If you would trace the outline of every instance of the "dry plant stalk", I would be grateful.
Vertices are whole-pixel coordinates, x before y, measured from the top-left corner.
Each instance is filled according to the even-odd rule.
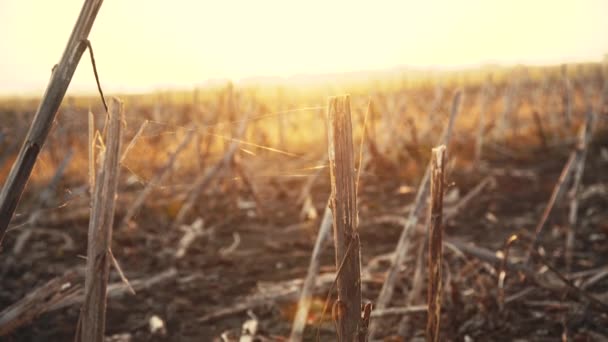
[[[571,82],[567,74],[567,66],[565,63],[562,67],[563,86],[562,99],[563,113],[564,123],[566,127],[570,128],[572,124],[573,106],[573,87]]]
[[[91,200],[91,205],[93,200],[93,194],[95,183],[95,131],[95,118],[93,113],[89,109],[88,116],[88,144],[87,148],[88,152],[88,171],[89,193]]]
[[[537,131],[539,128],[546,128],[546,132],[549,133],[554,132],[556,125],[555,120],[555,116],[551,114],[551,110],[549,109],[551,102],[551,84],[549,79],[546,75],[543,79],[542,84],[533,91],[532,96],[533,115],[538,115],[540,120],[540,116],[546,118],[546,124],[539,126],[536,121]],[[545,135],[548,144],[549,142],[556,143],[557,135],[553,134]],[[533,120],[538,120],[535,116]]]
[[[328,149],[331,183],[331,194],[330,203],[334,217],[333,222],[336,268],[342,271],[337,276],[337,287],[338,297],[333,306],[333,315],[336,325],[338,340],[348,342],[362,340],[366,340],[366,336],[360,336],[361,322],[361,290],[360,267],[360,246],[357,228],[357,206],[355,180],[350,102],[350,97],[348,95],[329,98],[327,118],[328,126]]]
[[[424,243],[420,243],[418,248],[417,255],[416,266],[412,280],[411,289],[407,296],[406,303],[407,307],[413,306],[415,304],[420,304],[418,303],[423,297],[422,293],[423,291],[423,271],[424,247]],[[413,323],[410,315],[404,315],[399,324],[398,331],[398,335],[405,338],[411,338],[412,324]],[[425,312],[427,307],[425,304],[424,306]]]
[[[558,199],[561,195],[572,174],[573,169],[577,169],[577,175],[581,168],[580,172],[582,176],[582,170],[580,164],[584,163],[584,159],[586,155],[586,147],[591,139],[593,120],[593,115],[592,110],[589,110],[585,123],[581,127],[579,133],[579,140],[574,151],[572,151],[566,163],[554,188],[550,198],[536,227],[530,248],[531,250],[536,248],[538,245],[538,240],[554,206]],[[527,260],[530,256],[530,252],[528,254]]]
[[[433,147],[431,159],[430,206],[430,222],[428,236],[429,247],[428,252],[428,258],[429,280],[427,300],[428,311],[426,333],[427,331],[427,341],[435,342],[439,340],[439,332],[441,308],[442,286],[442,274],[441,270],[443,258],[442,251],[443,243],[442,220],[444,185],[443,179],[444,175],[446,146]]]
[[[127,156],[132,149],[139,138],[143,133],[145,129],[149,123],[149,120],[145,120],[140,127],[129,143],[124,150],[121,157],[120,161],[121,165],[125,160]]]
[[[306,277],[302,286],[296,314],[294,320],[290,336],[289,341],[296,342],[302,341],[303,333],[306,323],[311,302],[312,294],[314,289],[315,281],[319,272],[321,252],[326,240],[328,239],[333,220],[332,213],[328,203],[324,213],[312,254]]]
[[[244,134],[246,130],[248,122],[248,114],[241,121],[236,136],[232,140],[225,153],[222,159],[218,161],[215,165],[204,173],[198,176],[184,204],[180,209],[173,223],[173,228],[176,229],[182,224],[187,215],[195,204],[195,202],[204,189],[219,172],[223,169],[230,166],[232,164],[232,160],[241,141],[240,139]]]
[[[155,187],[162,183],[163,181],[172,169],[177,157],[186,146],[187,146],[194,135],[195,129],[189,129],[186,135],[167,161],[159,171],[140,193],[128,210],[119,226],[120,230],[126,227],[131,219],[143,204],[145,200]],[[123,155],[123,159],[126,152]]]
[[[258,189],[248,171],[249,171],[239,158],[235,157],[232,161],[233,161],[233,167],[239,177],[253,198],[255,202],[256,211],[259,216],[264,216],[264,202],[260,196]]]
[[[530,248],[531,250],[536,248],[538,244],[538,240],[553,208],[558,199],[563,192],[565,185],[569,179],[571,174],[572,166],[574,165],[576,157],[575,153],[572,153],[564,166],[556,184],[553,190],[549,200],[544,210],[540,220],[535,228],[534,234]],[[529,253],[527,260],[530,255]]]
[[[578,140],[576,153],[578,156],[576,164],[574,166],[574,177],[571,192],[571,199],[569,211],[569,225],[566,238],[565,260],[567,269],[570,270],[572,262],[572,256],[573,252],[575,231],[578,219],[578,198],[581,185],[582,176],[584,171],[585,162],[588,148],[592,135],[594,120],[593,108],[589,105],[585,122]]]
[[[553,276],[549,277],[545,274],[541,274],[527,264],[519,263],[513,263],[509,261],[505,261],[497,256],[495,251],[480,247],[454,239],[446,239],[445,242],[464,253],[486,262],[496,265],[501,265],[502,269],[514,271],[523,273],[529,280],[537,286],[550,292],[557,298],[563,301],[564,291],[568,291],[580,301],[590,304],[603,312],[608,311],[608,305],[593,295],[581,288],[576,286],[551,265],[539,254],[533,250],[532,251],[535,255],[551,272]],[[506,298],[505,304],[515,299]]]
[[[479,164],[481,160],[482,151],[483,147],[483,142],[485,127],[485,118],[490,98],[491,88],[490,90],[491,84],[489,80],[484,87],[481,93],[480,98],[480,107],[478,127],[477,137],[476,141],[475,150],[475,154],[474,163],[475,167],[479,167]]]
[[[548,144],[546,136],[544,130],[542,122],[539,112],[535,110],[532,112],[534,121],[537,129],[537,133],[539,137],[542,146],[544,150],[548,150]]]
[[[84,301],[84,291],[81,284],[82,282],[78,271],[72,270],[67,272],[63,275],[55,278],[28,293],[25,297],[0,312],[0,336],[4,336],[29,323],[37,317],[41,315],[65,308],[80,304]],[[134,290],[138,290],[147,289],[177,276],[177,271],[174,267],[157,274],[146,278],[134,280],[131,284]],[[132,291],[122,281],[113,284],[109,284],[107,288],[108,298],[119,298]]]
[[[9,334],[18,328],[30,322],[40,315],[48,311],[54,306],[73,295],[80,287],[73,283],[77,279],[76,272],[71,271],[59,277],[54,278],[43,285],[31,291],[22,299],[6,308],[0,312],[0,336],[4,336]]]
[[[108,133],[106,139],[106,146],[105,155],[101,171],[97,178],[94,194],[95,194],[89,224],[86,277],[85,278],[85,299],[81,313],[81,328],[79,338],[82,341],[102,342],[104,340],[107,285],[110,262],[109,251],[111,247],[112,229],[114,219],[115,201],[119,176],[119,164],[121,140],[121,124],[123,117],[123,103],[115,97],[110,100]]]
[[[509,259],[509,254],[511,247],[518,239],[518,235],[511,235],[505,243],[503,249],[503,255],[498,274],[497,295],[497,301],[500,311],[504,310],[505,298],[505,290],[504,286],[507,274],[507,269],[506,265]]]
[[[409,128],[411,137],[411,141],[414,146],[418,146],[419,144],[417,129],[415,120],[413,116],[409,116],[406,120],[406,122]]]
[[[84,2],[79,16],[60,61],[53,69],[51,78],[17,158],[13,165],[0,194],[0,245],[16,208],[34,165],[47,137],[59,107],[82,55],[87,47],[87,39],[98,11],[102,4],[103,0],[88,0]]]
[[[434,93],[434,98],[432,103],[429,109],[428,117],[429,121],[429,126],[432,127],[437,115],[443,101],[444,93],[444,89],[441,84],[437,84]]]
[[[503,98],[503,106],[502,110],[498,115],[496,119],[496,125],[494,134],[495,138],[504,138],[508,123],[508,117],[511,111],[511,106],[513,94],[513,85],[507,84],[505,87]]]
[[[424,209],[429,188],[430,168],[428,166],[419,186],[413,206],[406,221],[395,249],[395,257],[388,270],[386,278],[375,305],[376,309],[384,309],[388,304],[393,294],[395,282],[396,282],[399,268],[402,265],[409,250],[413,236],[420,214]],[[446,146],[446,156],[449,149],[449,144],[455,119],[459,112],[462,93],[458,90],[454,95],[452,103],[451,113],[448,124],[445,128],[439,143]],[[375,320],[372,320],[369,331],[371,339],[373,339],[376,328]]]

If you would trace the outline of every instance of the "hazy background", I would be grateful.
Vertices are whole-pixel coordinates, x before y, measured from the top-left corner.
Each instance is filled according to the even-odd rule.
[[[102,84],[108,92],[133,91],[191,87],[215,79],[241,80],[254,77],[289,77],[295,75],[377,70],[405,66],[419,68],[462,68],[490,63],[509,64],[547,64],[598,61],[608,52],[608,0],[553,1],[326,1],[219,1],[105,0],[90,36],[96,56]],[[52,67],[59,59],[81,8],[82,0],[0,0],[0,94],[41,94],[46,86]],[[95,86],[89,58],[85,55],[72,82],[70,92],[93,91]]]

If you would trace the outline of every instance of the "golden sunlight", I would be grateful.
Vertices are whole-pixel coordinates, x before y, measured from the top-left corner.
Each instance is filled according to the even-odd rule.
[[[608,123],[608,0],[460,0],[210,1],[188,0],[0,0],[0,340],[12,341],[396,341],[491,341],[495,340],[608,341],[607,255]]]
[[[231,79],[235,81],[255,77],[289,77],[294,75],[336,73],[408,67],[455,68],[491,63],[528,64],[599,61],[608,50],[608,41],[603,37],[608,30],[608,1],[580,1],[375,1],[224,1],[218,2],[176,1],[105,1],[94,25],[90,38],[93,44],[103,84],[108,90],[116,92],[189,87],[215,79]],[[59,59],[83,1],[3,0],[0,4],[0,93],[42,93],[52,67]],[[95,90],[89,61],[81,63],[70,88],[73,92]]]

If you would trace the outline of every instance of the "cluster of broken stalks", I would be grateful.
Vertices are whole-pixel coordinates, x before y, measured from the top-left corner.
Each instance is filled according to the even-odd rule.
[[[357,225],[359,221],[357,203],[358,174],[355,167],[350,96],[331,97],[327,106],[328,157],[331,181],[331,194],[313,251],[310,266],[301,290],[298,308],[290,337],[291,341],[300,341],[305,327],[311,296],[319,268],[319,254],[332,226],[335,254],[337,299],[333,302],[331,311],[339,341],[366,341],[378,336],[378,317],[386,310],[392,297],[399,269],[410,250],[418,220],[429,203],[426,241],[428,245],[428,282],[427,305],[423,308],[427,313],[426,335],[428,341],[439,341],[442,288],[442,249],[445,242],[442,234],[444,182],[446,165],[454,121],[459,112],[463,93],[457,90],[453,98],[450,118],[432,154],[429,165],[419,186],[413,207],[405,223],[383,286],[373,308],[370,303],[362,303],[361,288],[361,248]],[[107,111],[107,123],[101,134],[89,116],[89,184],[92,201],[88,237],[87,264],[84,288],[62,288],[72,275],[48,283],[0,314],[0,336],[7,334],[42,313],[77,303],[82,305],[77,332],[77,339],[83,341],[103,341],[105,328],[105,315],[108,292],[108,275],[111,264],[122,275],[119,265],[111,251],[111,240],[118,180],[121,145],[121,124],[124,119],[123,106],[119,99],[110,99]],[[0,244],[3,237],[77,65],[88,44],[87,37],[102,1],[88,1],[84,5],[63,57],[57,66],[20,152],[2,190],[0,197]],[[558,197],[564,192],[563,185],[573,176],[574,182],[569,224],[574,228],[577,220],[577,195],[593,125],[593,111],[590,107],[576,148],[571,155],[536,228],[530,251],[531,257],[538,257],[536,250],[539,236]],[[201,192],[221,170],[233,164],[238,142],[235,138],[219,162],[197,178],[191,191],[174,222],[175,227],[180,226]],[[119,226],[126,226],[156,184],[160,183],[173,167],[176,157],[193,136],[190,131],[159,172],[132,204]],[[482,93],[480,122],[475,151],[475,160],[479,161],[483,145],[484,119],[490,90],[487,86]],[[497,131],[500,135],[508,127],[513,90],[509,89],[505,98],[505,109],[499,118]],[[566,256],[568,268],[572,259],[573,230],[568,235]],[[572,99],[566,97],[566,125],[571,123]],[[539,136],[546,145],[545,131],[536,113],[535,118]],[[488,259],[480,252],[461,245],[462,251]],[[246,117],[236,132],[237,138],[243,135],[247,121]],[[122,278],[132,292],[137,284],[131,284]],[[503,269],[513,267],[503,258]],[[595,298],[590,300],[597,305],[606,306]],[[96,145],[101,145],[101,154],[97,155]]]

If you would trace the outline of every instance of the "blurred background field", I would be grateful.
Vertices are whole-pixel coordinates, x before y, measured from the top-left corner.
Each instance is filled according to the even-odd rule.
[[[293,8],[280,3],[211,5],[185,1],[180,7],[151,2],[147,5],[106,1],[91,36],[105,99],[115,96],[124,101],[123,139],[112,251],[137,293],[130,294],[115,268],[110,272],[106,341],[239,341],[243,323],[254,317],[259,324],[254,341],[288,341],[301,287],[330,192],[326,120],[328,97],[350,93],[356,169],[362,175],[357,189],[361,248],[363,301],[375,303],[395,254],[395,248],[426,168],[452,111],[457,113],[448,156],[444,210],[444,284],[441,341],[608,341],[608,172],[608,67],[604,2],[487,3],[472,1],[415,6],[411,3],[298,5]],[[75,288],[82,291],[91,200],[89,193],[89,114],[94,118],[96,154],[103,151],[107,117],[85,55],[62,103],[0,249],[0,339],[10,341],[73,340],[82,298],[49,305],[46,313],[25,319],[18,328],[6,324],[10,306],[51,280],[69,273]],[[11,29],[0,56],[0,184],[4,184],[35,114],[52,64],[61,52],[80,4],[8,1],[0,4],[0,31]],[[400,266],[389,313],[381,308],[375,341],[423,340],[426,315],[425,237],[428,217],[425,211],[420,217],[404,264]],[[331,313],[321,314],[336,271],[333,249],[328,243],[324,251],[303,340],[336,340]],[[542,261],[525,257],[547,206],[552,209],[538,241]],[[571,172],[559,192],[560,176],[571,157],[581,170],[580,188]],[[581,143],[586,122],[592,122],[589,145]],[[133,207],[146,188],[151,190],[140,207]],[[210,173],[210,181],[200,188],[196,184]],[[237,152],[222,164],[234,143]],[[45,13],[57,13],[55,27]]]

